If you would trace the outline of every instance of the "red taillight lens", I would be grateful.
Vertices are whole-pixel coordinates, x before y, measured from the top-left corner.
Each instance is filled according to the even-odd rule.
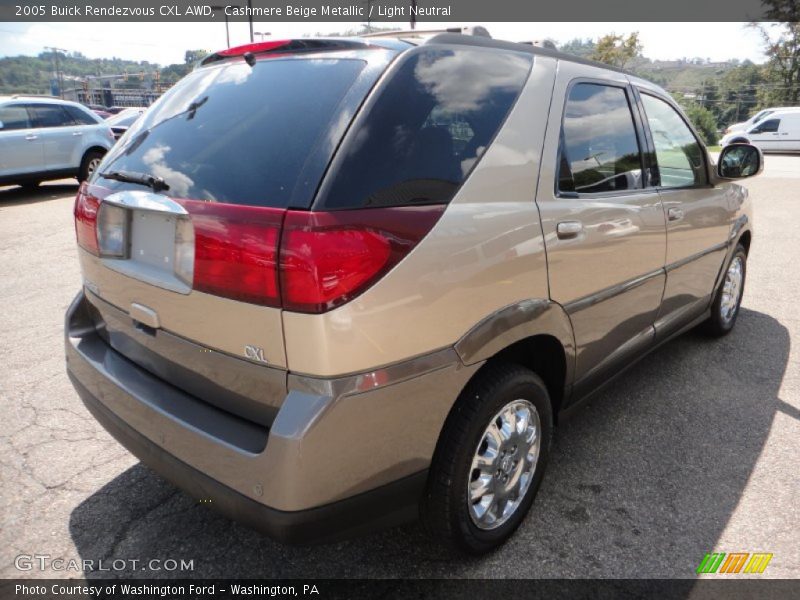
[[[78,244],[84,249],[95,255],[99,255],[99,251],[96,228],[100,199],[89,193],[85,183],[80,188],[76,197],[74,212],[76,235]]]
[[[302,312],[320,313],[351,300],[394,266],[427,234],[442,214],[444,206],[425,206],[329,212],[288,211],[284,224],[280,254],[280,272],[283,307],[287,310]]]
[[[180,202],[190,214],[194,230],[195,245],[193,286],[196,290],[247,302],[271,306],[280,306],[280,296],[278,292],[277,255],[281,224],[285,211],[281,209],[263,208],[187,200]]]
[[[321,313],[354,299],[402,260],[434,226],[445,209],[445,205],[382,208],[329,212],[316,212],[257,207],[191,200],[176,200],[187,210],[191,223],[184,216],[177,220],[175,238],[175,276],[195,290],[240,301],[309,313]],[[77,239],[81,247],[98,256],[98,214],[105,189],[84,184],[78,193],[74,210]],[[109,256],[119,257],[122,253],[107,252]]]

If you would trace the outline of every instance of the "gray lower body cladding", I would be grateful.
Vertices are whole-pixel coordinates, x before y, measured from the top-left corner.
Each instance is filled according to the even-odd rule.
[[[268,425],[253,421],[196,397],[172,385],[118,353],[96,330],[88,315],[85,296],[81,292],[68,311],[66,326],[67,367],[71,380],[89,410],[106,429],[143,462],[195,497],[212,500],[212,507],[288,543],[329,540],[413,519],[442,425],[460,390],[480,365],[465,367],[458,362],[432,367],[429,359],[424,373],[366,390],[339,385],[344,380],[318,380],[313,386],[305,379],[304,390],[289,389],[273,421]]]

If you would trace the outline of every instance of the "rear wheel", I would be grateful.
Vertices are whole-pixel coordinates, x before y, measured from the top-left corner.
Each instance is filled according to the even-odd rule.
[[[86,153],[83,158],[79,171],[78,181],[83,182],[90,178],[91,176],[96,170],[102,160],[105,153],[97,150],[93,150]]]
[[[727,335],[734,327],[739,311],[745,283],[747,254],[745,249],[740,243],[736,248],[727,268],[722,281],[712,303],[710,318],[702,324],[702,328],[705,333],[715,337]]]
[[[421,514],[423,525],[431,537],[462,552],[479,555],[493,550],[505,542],[519,526],[530,508],[543,476],[552,438],[552,412],[547,389],[536,373],[517,365],[492,365],[481,371],[462,393],[444,427],[432,464],[427,489],[421,505]]]

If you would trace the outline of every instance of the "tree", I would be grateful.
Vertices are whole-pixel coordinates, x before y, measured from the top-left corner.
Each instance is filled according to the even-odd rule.
[[[751,24],[761,33],[764,44],[764,51],[768,58],[767,75],[774,85],[765,95],[764,100],[770,103],[789,105],[800,104],[800,4],[795,0],[761,0],[768,8],[765,16],[779,22],[770,24],[758,23]],[[773,35],[777,29],[777,36]]]
[[[193,65],[204,58],[209,54],[209,51],[200,49],[198,50],[187,50],[185,53],[185,64],[189,65]]]
[[[596,47],[594,41],[589,38],[583,39],[579,38],[575,38],[566,43],[561,46],[561,51],[570,54],[584,58],[590,57],[593,53]]]
[[[641,55],[642,46],[639,40],[639,36],[638,32],[634,32],[625,37],[621,35],[611,34],[601,37],[598,41],[591,55],[591,59],[617,67],[623,68],[633,59]]]
[[[695,103],[683,104],[684,111],[695,127],[707,145],[716,145],[718,140],[717,125],[715,117],[711,111]]]

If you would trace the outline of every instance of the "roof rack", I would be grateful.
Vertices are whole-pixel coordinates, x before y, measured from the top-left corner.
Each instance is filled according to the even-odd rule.
[[[401,37],[419,37],[423,35],[430,35],[447,33],[477,36],[491,38],[490,34],[486,28],[482,26],[467,26],[463,27],[455,27],[451,28],[422,30],[416,29],[383,31],[372,33],[363,34],[358,37],[366,38]]]

